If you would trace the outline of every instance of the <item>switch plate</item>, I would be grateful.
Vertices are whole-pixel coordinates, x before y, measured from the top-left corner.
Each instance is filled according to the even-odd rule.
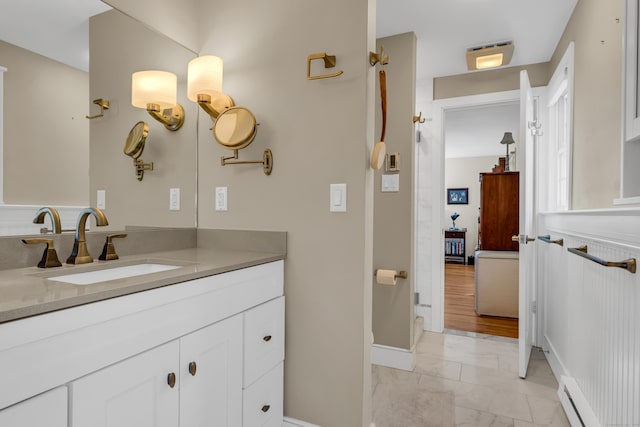
[[[330,212],[347,212],[347,184],[330,184]]]
[[[227,196],[227,187],[216,187],[215,192],[215,211],[228,211]]]
[[[179,211],[180,209],[180,188],[171,188],[170,191],[170,197],[169,210],[174,211]]]
[[[97,190],[97,200],[96,205],[98,209],[106,209],[106,190]]]
[[[399,174],[383,174],[381,184],[381,192],[399,192]]]

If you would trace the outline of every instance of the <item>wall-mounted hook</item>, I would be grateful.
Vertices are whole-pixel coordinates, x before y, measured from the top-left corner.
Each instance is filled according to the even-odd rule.
[[[100,114],[95,115],[91,116],[84,116],[88,119],[94,119],[99,118],[104,116],[104,111],[109,109],[110,107],[110,102],[101,98],[100,98],[93,100],[93,103],[99,106],[100,106]]]
[[[381,44],[380,48],[380,52],[378,53],[369,51],[369,61],[372,67],[379,63],[382,65],[387,65],[389,61],[389,57],[388,55],[384,55],[384,48]]]
[[[414,115],[413,118],[413,123],[421,123],[419,124],[425,123],[426,119],[427,118],[422,118],[422,112],[420,112],[418,116]]]
[[[342,70],[334,73],[322,75],[311,76],[311,61],[318,59],[323,59],[325,68],[331,68],[335,67],[336,63],[336,55],[327,55],[325,51],[320,53],[317,53],[308,55],[307,64],[307,79],[309,80],[322,79],[336,77],[344,73]]]

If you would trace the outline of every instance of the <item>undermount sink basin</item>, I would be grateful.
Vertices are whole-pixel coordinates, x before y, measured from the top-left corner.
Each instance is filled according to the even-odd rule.
[[[179,268],[182,266],[164,264],[150,263],[143,263],[134,265],[124,266],[92,271],[49,277],[48,280],[68,283],[78,285],[89,285],[106,281],[132,277],[165,271]]]

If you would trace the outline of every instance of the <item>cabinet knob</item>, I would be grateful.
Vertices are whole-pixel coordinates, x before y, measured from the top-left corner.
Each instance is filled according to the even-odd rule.
[[[170,388],[174,388],[175,386],[176,381],[176,377],[175,373],[171,372],[173,373],[169,373],[167,377],[167,382]]]
[[[269,411],[270,407],[270,405],[265,405],[261,408],[262,412],[264,412],[265,413]]]
[[[197,369],[197,365],[196,362],[190,362],[188,366],[189,373],[193,376],[197,375],[196,374]]]
[[[263,337],[263,339],[265,342],[269,342],[272,338],[272,336],[270,335],[266,335],[268,336]]]

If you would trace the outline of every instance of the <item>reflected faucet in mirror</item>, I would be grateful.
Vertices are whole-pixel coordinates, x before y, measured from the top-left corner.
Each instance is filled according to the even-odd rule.
[[[81,211],[78,217],[75,239],[73,249],[71,254],[67,259],[66,264],[81,264],[93,262],[93,259],[88,252],[85,235],[86,230],[86,222],[89,216],[92,215],[96,218],[96,226],[107,226],[108,222],[104,213],[99,208],[86,208]]]
[[[60,234],[62,231],[60,216],[58,212],[55,208],[49,207],[42,207],[37,211],[36,216],[33,221],[34,224],[43,224],[46,216],[50,216],[52,225],[52,233],[56,234]],[[49,230],[45,227],[40,231],[45,230],[45,234]]]

